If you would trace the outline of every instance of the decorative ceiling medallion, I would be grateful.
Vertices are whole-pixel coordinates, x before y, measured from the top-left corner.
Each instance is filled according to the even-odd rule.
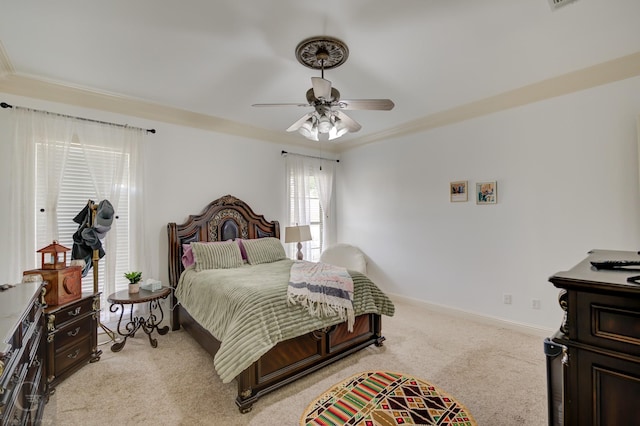
[[[347,60],[349,52],[345,43],[335,38],[327,36],[314,36],[300,42],[296,48],[296,57],[301,64],[313,69],[330,69],[335,68],[341,65]]]

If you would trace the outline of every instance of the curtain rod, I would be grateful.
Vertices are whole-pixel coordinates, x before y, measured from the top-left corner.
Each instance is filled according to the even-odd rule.
[[[338,159],[332,159],[315,156],[305,155],[304,154],[290,153],[286,151],[282,150],[281,153],[282,156],[290,155],[294,155],[299,156],[311,158],[324,160],[331,161],[340,162],[340,160]]]
[[[140,130],[144,130],[149,133],[156,134],[156,129],[145,129],[137,127],[126,125],[108,122],[91,119],[80,117],[51,112],[47,111],[28,108],[17,106],[15,108],[24,110],[50,114],[61,117],[70,118],[90,122],[102,124],[112,125],[118,127],[135,129]],[[0,107],[5,108],[13,108],[15,107],[2,101],[2,103],[0,103]]]

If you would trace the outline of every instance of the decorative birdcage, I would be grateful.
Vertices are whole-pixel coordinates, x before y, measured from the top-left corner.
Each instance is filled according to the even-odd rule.
[[[67,253],[70,249],[66,247],[61,245],[54,239],[53,243],[37,251],[39,253],[41,253],[41,269],[55,269],[53,270],[63,269],[67,267],[66,259]]]

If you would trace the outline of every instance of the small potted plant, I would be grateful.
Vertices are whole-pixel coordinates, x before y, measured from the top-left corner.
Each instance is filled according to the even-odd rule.
[[[130,293],[138,293],[139,291],[139,283],[141,279],[142,275],[142,272],[138,272],[134,271],[132,272],[128,272],[124,274],[125,278],[127,278],[129,282],[128,291]]]

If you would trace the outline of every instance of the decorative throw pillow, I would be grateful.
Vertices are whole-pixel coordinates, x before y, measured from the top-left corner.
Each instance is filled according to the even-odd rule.
[[[242,258],[244,262],[248,262],[247,254],[243,244],[243,239],[238,238],[234,241],[237,241],[238,244],[240,249]]]
[[[284,259],[287,257],[283,246],[280,240],[272,237],[264,237],[266,238],[252,239],[246,239],[242,242],[247,254],[248,263],[254,265],[264,263],[269,263]]]
[[[194,258],[192,250],[191,244],[182,244],[183,252],[181,259],[183,266],[185,269],[194,264]]]
[[[195,270],[199,272],[206,269],[223,269],[236,268],[242,266],[243,262],[238,244],[233,241],[221,242],[213,244],[201,243],[191,243],[192,250],[195,262]]]

